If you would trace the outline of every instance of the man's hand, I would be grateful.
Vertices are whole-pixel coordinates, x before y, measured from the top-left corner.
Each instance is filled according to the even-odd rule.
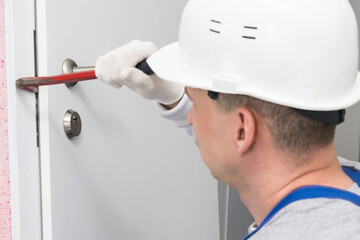
[[[156,47],[152,42],[144,42],[135,40],[106,54],[106,55],[99,57],[96,62],[96,66],[95,70],[97,78],[119,89],[123,85],[125,85],[143,97],[147,99],[154,99],[164,105],[171,105],[179,101],[182,97],[184,93],[184,86],[174,83],[169,82],[159,78],[155,74],[150,76],[135,68],[136,64],[147,58],[158,49]]]

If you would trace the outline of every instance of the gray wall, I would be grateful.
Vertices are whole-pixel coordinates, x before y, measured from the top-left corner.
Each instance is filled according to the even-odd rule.
[[[336,134],[336,139],[335,139],[338,155],[350,160],[359,161],[360,159],[359,153],[360,131],[360,104],[358,104],[348,109],[347,110],[346,119],[345,123],[341,124],[338,128]],[[356,15],[359,24],[360,22],[360,0],[350,0],[351,5],[352,5]],[[360,35],[360,29],[359,31],[359,37]]]

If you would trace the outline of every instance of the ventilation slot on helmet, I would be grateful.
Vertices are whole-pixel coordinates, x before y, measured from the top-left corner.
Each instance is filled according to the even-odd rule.
[[[256,39],[256,37],[248,36],[242,36],[243,38],[250,39]]]
[[[221,22],[216,20],[211,20],[211,22],[221,24]]]
[[[254,36],[249,36],[243,35],[242,37],[246,39],[250,39],[254,40],[257,38]],[[244,26],[245,29],[256,30],[259,28],[252,26]]]
[[[210,31],[215,33],[220,34],[220,31],[214,30],[213,29],[209,29]]]
[[[247,29],[252,29],[257,30],[257,27],[245,26],[243,27]]]
[[[211,27],[209,30],[214,33],[220,34],[221,33],[220,30],[211,29]],[[216,24],[220,25],[223,24],[219,21],[217,20],[213,20],[212,18],[211,22]]]

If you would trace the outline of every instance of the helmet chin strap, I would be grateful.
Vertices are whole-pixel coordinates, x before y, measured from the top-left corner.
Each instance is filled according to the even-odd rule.
[[[307,118],[332,125],[337,125],[345,121],[345,114],[346,113],[345,109],[330,111],[319,111],[305,110],[294,108],[290,108],[290,109]],[[219,93],[217,92],[212,91],[208,91],[208,96],[213,100],[217,100],[219,96]]]

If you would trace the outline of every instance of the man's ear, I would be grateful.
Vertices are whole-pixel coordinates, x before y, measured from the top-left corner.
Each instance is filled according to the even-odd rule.
[[[237,125],[235,134],[238,153],[242,155],[246,152],[251,148],[255,141],[256,135],[256,128],[257,128],[255,115],[247,108],[241,107],[236,110],[237,118]]]

